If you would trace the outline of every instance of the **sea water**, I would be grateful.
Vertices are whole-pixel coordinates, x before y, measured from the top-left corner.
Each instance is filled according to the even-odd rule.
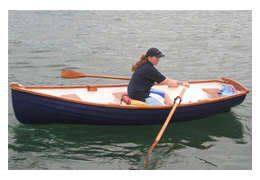
[[[64,79],[60,77],[62,68],[82,72],[87,74],[131,77],[131,67],[148,48],[156,47],[166,55],[160,62],[157,69],[168,78],[184,81],[191,80],[218,79],[224,77],[234,79],[248,88],[250,92],[243,103],[227,113],[218,114],[207,118],[188,122],[169,124],[160,141],[151,154],[147,169],[190,170],[196,169],[203,170],[252,169],[252,11],[247,11],[9,11],[8,16],[8,83],[17,82],[27,86],[74,85],[109,84],[127,83],[127,81],[89,78],[73,79]],[[12,107],[10,88],[8,94],[8,169],[13,170],[21,169],[32,170],[43,169],[54,170],[59,169],[102,170],[106,169],[115,170],[143,169],[147,153],[162,125],[144,126],[107,126],[54,124],[44,125],[24,125],[19,123],[15,117]]]

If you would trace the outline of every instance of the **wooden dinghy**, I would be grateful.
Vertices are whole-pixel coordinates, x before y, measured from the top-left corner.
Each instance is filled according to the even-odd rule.
[[[78,124],[113,125],[144,125],[163,124],[172,107],[168,105],[152,106],[132,103],[132,105],[127,105],[124,101],[121,102],[122,96],[127,90],[127,84],[116,85],[62,86],[23,86],[17,83],[11,83],[12,97],[12,102],[15,115],[19,122],[26,124],[40,124],[55,123]],[[247,88],[235,81],[226,78],[215,80],[189,81],[190,87],[186,91],[181,103],[176,110],[170,122],[176,122],[193,120],[210,116],[218,113],[230,111],[231,108],[242,103],[249,92]],[[156,85],[152,88],[162,90],[168,93],[172,100],[181,93],[182,87],[169,87],[165,85]],[[237,93],[223,97],[219,97],[218,93],[224,84],[229,84],[234,86],[237,91]]]

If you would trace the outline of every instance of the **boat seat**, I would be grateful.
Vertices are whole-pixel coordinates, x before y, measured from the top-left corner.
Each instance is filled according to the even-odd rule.
[[[64,94],[66,95],[61,95],[61,97],[72,99],[78,100],[82,100],[75,94]]]
[[[216,89],[211,88],[207,89],[202,89],[202,90],[215,97],[216,98],[221,97],[217,94],[220,92],[220,89]]]
[[[143,106],[147,105],[147,103],[137,100],[131,99],[126,92],[121,92],[117,93],[113,93],[113,95],[121,101],[121,105],[122,103],[122,101],[126,103],[128,105],[136,105]]]

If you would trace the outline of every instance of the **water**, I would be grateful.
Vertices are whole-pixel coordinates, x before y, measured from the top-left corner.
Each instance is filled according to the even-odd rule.
[[[90,78],[74,79],[64,79],[60,78],[61,69],[70,69],[88,74],[118,76],[131,76],[130,68],[149,47],[158,47],[167,57],[162,58],[157,68],[166,76],[173,79],[188,80],[215,79],[225,77],[233,79],[246,86],[250,91],[243,104],[233,108],[231,112],[216,115],[208,118],[182,123],[169,124],[162,138],[151,154],[148,169],[168,169],[172,170],[181,169],[252,169],[252,16],[251,11],[9,11],[9,22],[8,53],[9,57],[8,78],[9,83],[18,82],[24,85],[74,85],[127,83],[127,81]],[[46,125],[22,125],[16,119],[13,112],[9,88],[8,101],[8,169],[143,169],[147,153],[162,125],[133,127],[115,126],[65,125],[58,124]]]

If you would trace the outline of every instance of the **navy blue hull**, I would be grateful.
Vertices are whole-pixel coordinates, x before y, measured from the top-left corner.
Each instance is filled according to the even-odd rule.
[[[143,125],[162,124],[165,120],[170,112],[171,108],[165,109],[139,109],[108,107],[90,105],[71,102],[37,95],[15,90],[12,90],[12,102],[16,118],[23,124],[45,124],[52,123],[75,124],[84,124],[107,125]],[[176,122],[193,120],[210,116],[219,113],[228,111],[233,107],[243,102],[246,96],[246,95],[236,97],[220,101],[209,103],[190,106],[180,107],[177,108],[170,122]]]

